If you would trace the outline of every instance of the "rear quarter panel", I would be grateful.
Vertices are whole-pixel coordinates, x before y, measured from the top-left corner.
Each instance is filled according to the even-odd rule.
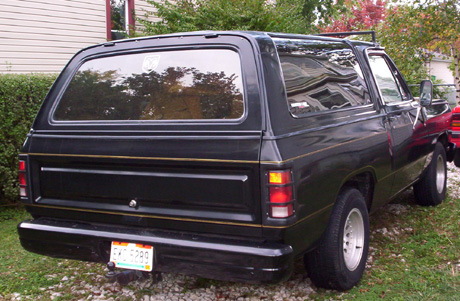
[[[292,219],[280,220],[272,219],[267,215],[263,215],[264,231],[266,236],[283,240],[292,245],[297,255],[312,247],[321,236],[326,227],[335,201],[344,183],[355,175],[366,172],[370,174],[375,184],[372,197],[374,202],[378,204],[386,200],[389,196],[393,179],[390,150],[384,112],[375,104],[336,110],[326,111],[295,119],[289,112],[281,70],[274,49],[267,46],[266,51],[262,55],[265,66],[264,70],[272,70],[265,73],[268,108],[267,134],[263,137],[261,153],[261,177],[263,182],[268,170],[292,168],[295,184],[296,215]],[[262,212],[267,212],[268,189],[262,185]],[[369,72],[363,68],[364,73]]]

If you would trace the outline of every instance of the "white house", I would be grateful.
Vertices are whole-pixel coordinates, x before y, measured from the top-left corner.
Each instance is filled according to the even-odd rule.
[[[449,68],[449,66],[453,61],[451,57],[437,53],[432,53],[432,58],[427,64],[427,69],[432,80],[441,80],[447,90],[450,91],[446,97],[451,104],[455,104],[456,103],[455,99],[455,95],[454,76],[452,72]]]
[[[2,0],[0,8],[0,73],[10,72],[15,73],[46,72],[58,73],[78,50],[88,46],[104,42],[120,35],[125,31],[136,29],[134,13],[138,16],[144,16],[147,11],[155,12],[153,7],[144,0]],[[116,23],[125,28],[112,31],[114,13],[118,14]]]
[[[452,58],[438,53],[434,53],[432,59],[428,64],[428,71],[431,76],[435,78],[433,79],[441,80],[445,83],[450,84],[454,83],[454,77],[452,73],[453,72],[448,69],[449,65],[453,62]]]

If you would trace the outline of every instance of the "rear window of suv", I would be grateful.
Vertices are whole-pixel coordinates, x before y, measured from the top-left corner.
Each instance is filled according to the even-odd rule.
[[[54,112],[53,119],[57,121],[108,121],[205,120],[240,119],[244,114],[244,101],[242,75],[239,53],[229,49],[196,49],[194,50],[160,51],[156,52],[127,54],[91,59],[82,64],[67,87]]]
[[[294,117],[300,117],[306,114],[317,112],[344,108],[354,106],[371,104],[370,96],[361,70],[356,57],[350,47],[344,43],[328,41],[274,38],[280,60],[284,78],[290,112]]]

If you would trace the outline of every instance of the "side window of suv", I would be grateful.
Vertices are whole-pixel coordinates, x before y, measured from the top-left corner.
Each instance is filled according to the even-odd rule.
[[[398,71],[392,67],[387,61],[384,56],[379,54],[380,55],[369,55],[369,63],[380,91],[383,100],[385,104],[397,103],[411,98],[409,90],[401,84],[402,82],[402,78]]]
[[[356,57],[350,47],[344,43],[332,41],[273,38],[280,60],[286,89],[290,113],[295,117],[300,117],[310,113],[344,108],[353,106],[366,105],[371,103],[367,86]]]

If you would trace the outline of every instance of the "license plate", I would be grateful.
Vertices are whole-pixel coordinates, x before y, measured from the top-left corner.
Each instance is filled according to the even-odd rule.
[[[121,242],[113,241],[111,246],[111,250],[110,261],[114,262],[116,267],[121,268],[137,270],[144,271],[152,271],[153,261],[154,248],[149,245]]]

